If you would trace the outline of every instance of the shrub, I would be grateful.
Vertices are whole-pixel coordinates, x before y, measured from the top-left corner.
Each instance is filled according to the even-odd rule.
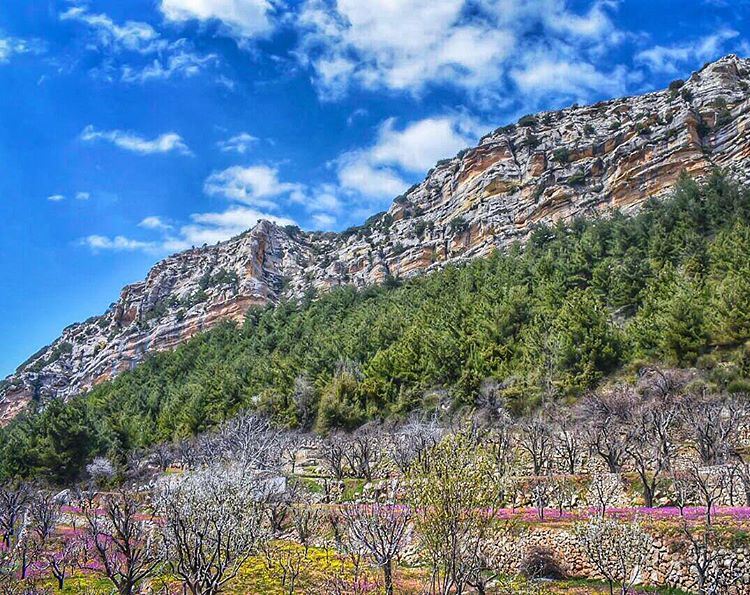
[[[578,169],[568,180],[568,184],[573,186],[577,185],[581,185],[585,183],[586,179],[586,175],[584,171]]]
[[[565,573],[556,559],[553,551],[548,548],[535,546],[529,549],[519,566],[520,572],[525,577],[533,579],[542,579],[561,580],[567,578]]]
[[[468,228],[468,224],[463,217],[459,216],[454,218],[450,221],[449,226],[450,230],[454,233],[461,233],[465,232]]]
[[[518,125],[522,127],[532,127],[537,124],[537,120],[535,116],[531,115],[525,115],[518,120]]]
[[[668,87],[670,91],[677,91],[683,87],[685,83],[685,81],[681,79],[678,79],[671,82],[670,81],[669,87]]]
[[[555,161],[562,164],[566,164],[570,162],[570,152],[566,147],[556,149],[553,153],[553,157]]]

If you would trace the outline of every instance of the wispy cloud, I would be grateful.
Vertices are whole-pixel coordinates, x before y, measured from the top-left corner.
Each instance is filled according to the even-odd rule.
[[[266,209],[273,209],[278,206],[273,198],[301,190],[299,184],[280,182],[277,169],[266,165],[255,165],[246,167],[238,166],[233,166],[221,171],[214,172],[205,180],[204,191],[208,196],[221,196],[227,199]]]
[[[124,150],[143,155],[160,154],[175,152],[185,155],[193,155],[180,135],[174,132],[165,133],[153,139],[148,139],[129,131],[117,130],[98,130],[92,125],[88,125],[81,134],[81,140],[87,142],[106,141]]]
[[[242,132],[227,139],[218,142],[217,145],[222,152],[232,152],[244,155],[255,144],[260,140],[258,138],[246,132]]]
[[[264,0],[161,0],[160,7],[162,12],[167,19],[176,22],[195,20],[202,22],[214,21],[219,23],[227,33],[240,41],[266,36],[273,31],[274,25],[271,16],[273,9],[271,2]]]
[[[25,54],[42,54],[46,52],[46,45],[42,40],[36,39],[26,39],[15,37],[4,37],[0,36],[0,64],[9,62],[13,56]]]
[[[107,73],[108,78],[111,71],[119,71],[119,79],[128,83],[143,83],[154,80],[163,80],[180,76],[186,78],[194,76],[219,61],[217,54],[200,55],[194,51],[190,42],[183,38],[172,40],[166,39],[149,23],[130,20],[118,25],[109,15],[91,13],[84,6],[74,6],[60,14],[60,20],[83,23],[89,27],[93,33],[94,38],[89,48],[115,56],[129,55],[131,62],[114,65],[108,63],[91,71],[98,73]]]
[[[210,65],[218,62],[217,54],[200,55],[187,51],[181,50],[163,59],[154,59],[150,64],[138,68],[127,65],[122,67],[121,77],[124,82],[135,83],[142,83],[152,80],[163,80],[178,77],[189,78],[197,75]]]
[[[679,73],[687,64],[715,59],[725,52],[727,43],[734,40],[739,41],[739,32],[725,27],[711,34],[689,41],[669,46],[657,45],[637,53],[635,57],[635,62],[647,66],[651,71],[673,74]]]
[[[53,202],[60,202],[64,200],[65,196],[61,194],[55,194],[48,196],[47,200]]]
[[[60,21],[76,21],[84,23],[91,27],[96,33],[99,45],[108,47],[115,51],[130,51],[144,54],[148,54],[167,49],[169,42],[161,37],[159,33],[148,23],[136,21],[128,21],[121,25],[116,24],[107,14],[90,14],[87,9],[81,6],[74,6],[60,14]]]
[[[174,227],[170,224],[166,223],[161,217],[155,216],[148,216],[140,221],[139,226],[147,229],[160,230],[168,230]]]
[[[158,246],[153,242],[147,242],[136,240],[119,235],[110,238],[110,237],[99,235],[89,235],[82,239],[81,243],[87,246],[94,251],[140,251],[145,250],[152,251]]]

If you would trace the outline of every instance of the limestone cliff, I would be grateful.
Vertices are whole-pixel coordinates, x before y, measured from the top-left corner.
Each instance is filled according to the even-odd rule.
[[[420,183],[395,200],[387,212],[371,217],[364,225],[339,233],[309,233],[264,222],[230,241],[173,255],[154,266],[144,281],[125,287],[119,299],[102,315],[68,327],[54,343],[33,356],[0,386],[0,424],[16,415],[31,399],[67,398],[134,366],[150,351],[168,349],[224,319],[241,320],[249,306],[302,295],[311,288],[322,290],[348,282],[359,286],[382,281],[389,275],[407,277],[453,261],[481,256],[516,239],[522,240],[536,222],[551,222],[613,209],[632,211],[649,198],[665,195],[683,170],[699,178],[718,166],[747,182],[750,178],[750,62],[730,55],[701,69],[682,84],[677,81],[664,91],[523,117],[517,124],[497,129],[483,138],[477,146],[438,163]]]

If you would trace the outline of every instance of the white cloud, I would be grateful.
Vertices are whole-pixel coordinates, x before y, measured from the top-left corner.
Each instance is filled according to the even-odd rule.
[[[91,14],[83,6],[75,6],[60,14],[60,20],[67,21],[77,21],[87,24],[95,31],[100,45],[109,47],[115,51],[130,51],[144,54],[153,53],[167,48],[169,42],[161,38],[160,34],[148,23],[135,21],[128,21],[121,25],[116,24],[111,18],[104,14]]]
[[[278,169],[263,165],[247,166],[233,166],[221,171],[212,173],[204,183],[204,192],[210,196],[219,195],[231,200],[263,208],[275,209],[277,205],[273,198],[300,190],[300,185],[281,182],[278,177]]]
[[[9,62],[12,57],[16,55],[27,54],[43,54],[46,50],[46,46],[43,41],[36,39],[25,39],[14,37],[0,37],[0,64]]]
[[[161,237],[147,241],[134,239],[119,235],[112,237],[100,235],[89,235],[79,242],[95,252],[108,251],[140,251],[156,254],[162,254],[185,250],[193,247],[225,241],[240,234],[256,225],[263,218],[279,225],[296,225],[292,219],[273,215],[250,208],[238,206],[233,206],[222,212],[195,213],[190,216],[191,223],[182,226],[175,232],[174,227],[166,223],[159,216],[150,216],[143,219],[138,226],[160,233]]]
[[[120,235],[113,237],[98,235],[89,235],[81,240],[81,243],[96,251],[128,251],[145,250],[152,251],[157,247],[155,243],[136,240]]]
[[[192,154],[180,135],[173,132],[165,133],[153,139],[147,139],[132,132],[119,130],[101,131],[95,129],[92,125],[88,125],[81,134],[81,139],[86,142],[91,142],[102,140],[109,142],[122,149],[142,155],[155,154],[163,154],[173,152],[177,152],[184,155]]]
[[[217,145],[222,152],[234,152],[243,155],[249,150],[251,146],[258,142],[258,138],[246,132],[242,132],[228,139],[218,142]]]
[[[292,219],[273,215],[250,208],[235,206],[222,212],[206,213],[201,213],[190,215],[193,223],[182,227],[178,241],[183,242],[186,247],[194,245],[210,244],[229,239],[251,228],[263,218],[279,225],[294,225],[295,223]]]
[[[52,202],[59,202],[64,200],[65,196],[61,194],[55,194],[48,196],[48,200]]]
[[[464,20],[465,0],[445,0],[439,3],[432,0],[374,0],[367,2],[356,0],[339,0],[335,4],[322,0],[310,0],[305,5],[300,18],[300,25],[306,33],[303,38],[303,50],[314,70],[323,93],[334,96],[345,91],[350,82],[355,81],[366,87],[417,90],[429,81],[455,82],[472,88],[498,76],[497,66],[511,53],[515,37],[512,31],[496,29],[485,19]]]
[[[369,152],[372,161],[381,164],[393,164],[413,172],[425,172],[440,159],[452,156],[459,150],[472,144],[478,129],[471,120],[446,116],[421,119],[411,123],[401,130],[395,129],[395,119],[388,119],[382,125],[376,142]]]
[[[596,0],[583,12],[573,11],[566,0],[537,0],[531,3],[511,0],[371,0],[306,0],[297,23],[301,33],[300,55],[303,62],[311,68],[321,96],[330,99],[339,97],[355,84],[372,90],[382,88],[417,93],[430,84],[452,85],[479,97],[491,96],[503,90],[505,76],[509,69],[529,56],[545,52],[549,60],[557,62],[566,54],[576,55],[578,61],[595,70],[596,58],[626,37],[613,23],[609,13],[617,9],[615,0]]]
[[[179,22],[191,20],[206,21],[216,20],[222,24],[230,35],[239,39],[247,39],[265,36],[273,30],[273,25],[271,21],[272,4],[266,0],[162,0],[160,7],[162,12],[168,20]]]
[[[81,201],[89,200],[91,196],[89,192],[86,192],[80,191],[76,193],[75,198],[78,200],[83,200]]]
[[[342,154],[336,161],[339,184],[343,189],[373,198],[392,198],[402,192],[409,185],[401,173],[424,173],[441,158],[452,157],[461,149],[473,144],[480,129],[473,120],[464,117],[439,116],[411,122],[402,129],[397,129],[393,118],[381,123],[376,141],[371,147]]]
[[[157,216],[148,216],[141,220],[138,226],[148,229],[161,230],[168,230],[172,228],[172,226],[164,221],[163,219]]]
[[[369,161],[367,152],[357,151],[342,155],[338,160],[338,178],[340,186],[346,190],[357,193],[365,197],[384,199],[394,197],[408,187],[408,183],[396,172],[392,168],[375,166]]]
[[[317,214],[313,215],[312,220],[316,227],[321,230],[329,230],[334,228],[337,222],[336,218],[331,215],[326,214],[322,213]]]
[[[106,14],[91,14],[83,6],[75,6],[60,14],[60,20],[84,23],[92,29],[95,35],[95,43],[89,46],[98,50],[105,50],[112,54],[130,53],[139,55],[140,59],[134,64],[124,64],[119,67],[121,81],[129,83],[143,83],[151,80],[166,79],[178,76],[192,77],[219,60],[216,54],[200,55],[194,52],[190,43],[185,39],[170,40],[166,39],[148,23],[136,21],[127,21],[121,25],[116,23]],[[104,68],[94,68],[93,72],[110,72],[114,68],[107,63]]]
[[[587,62],[548,59],[543,56],[531,57],[518,67],[511,70],[510,75],[521,92],[536,95],[562,95],[585,99],[593,94],[605,92],[612,96],[625,94],[631,74],[623,67],[617,67],[609,72],[603,72]]]
[[[179,51],[165,58],[155,58],[150,64],[140,67],[133,67],[128,65],[122,66],[121,78],[124,82],[133,83],[142,83],[152,80],[164,80],[179,76],[189,78],[197,75],[210,65],[218,62],[218,57],[215,53],[203,56],[187,51]]]
[[[653,71],[674,74],[678,74],[685,65],[691,62],[712,60],[724,53],[726,43],[739,37],[739,32],[728,28],[722,28],[717,32],[697,39],[691,42],[669,46],[658,45],[640,52],[635,57],[636,62],[645,65]]]

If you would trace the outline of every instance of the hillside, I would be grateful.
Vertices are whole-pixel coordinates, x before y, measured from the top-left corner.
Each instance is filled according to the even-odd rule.
[[[132,452],[162,441],[176,441],[208,430],[247,407],[269,417],[280,427],[328,430],[355,427],[370,419],[404,418],[414,411],[451,415],[479,410],[491,413],[502,406],[517,414],[528,412],[542,402],[566,403],[612,379],[631,381],[638,370],[650,364],[696,368],[686,374],[713,391],[746,391],[750,385],[750,267],[750,192],[715,174],[703,186],[683,177],[670,198],[649,203],[636,215],[576,219],[568,225],[538,226],[524,245],[402,282],[392,281],[362,290],[340,287],[314,300],[285,301],[276,306],[251,308],[244,325],[223,324],[190,340],[172,351],[155,354],[141,365],[66,405],[57,399],[37,414],[20,416],[0,433],[0,475],[41,476],[57,482],[72,481],[93,456],[106,454],[119,464]]]
[[[67,328],[56,342],[34,355],[3,383],[0,392],[0,423],[7,423],[30,403],[74,396],[133,368],[150,353],[170,349],[224,320],[242,321],[249,307],[293,299],[343,285],[362,287],[394,278],[404,278],[488,254],[517,240],[525,240],[539,223],[549,224],[617,209],[631,213],[651,198],[665,196],[683,171],[701,178],[718,166],[740,181],[749,179],[750,138],[744,133],[750,118],[750,61],[729,55],[661,92],[524,117],[515,125],[503,127],[484,137],[478,146],[438,163],[420,183],[396,199],[387,212],[371,217],[364,225],[339,233],[307,233],[294,228],[281,228],[265,221],[235,239],[171,256],[154,266],[144,281],[123,288],[120,298],[103,314]]]

